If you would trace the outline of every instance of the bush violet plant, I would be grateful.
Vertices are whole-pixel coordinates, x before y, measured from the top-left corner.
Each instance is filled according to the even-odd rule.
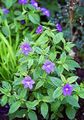
[[[8,114],[9,120],[20,119],[18,118],[23,118],[31,120],[39,120],[38,115],[40,115],[46,120],[52,120],[59,119],[60,115],[62,116],[62,111],[64,108],[67,116],[70,120],[74,119],[76,111],[79,107],[79,102],[78,104],[79,97],[84,99],[84,88],[79,85],[78,84],[76,80],[79,78],[76,76],[74,70],[75,72],[76,68],[80,68],[79,64],[75,61],[74,60],[69,54],[72,49],[74,45],[72,42],[65,40],[63,34],[61,26],[58,24],[56,25],[51,23],[50,21],[46,22],[41,21],[40,16],[44,15],[48,17],[50,17],[50,12],[46,8],[42,7],[41,6],[39,11],[33,7],[38,7],[38,3],[34,0],[29,1],[25,0],[10,0],[12,1],[6,0],[6,3],[2,0],[1,3],[11,12],[6,12],[4,13],[9,15],[7,16],[6,16],[0,12],[0,28],[1,26],[0,35],[0,90],[0,95],[1,93],[0,100],[1,106],[3,107],[8,104],[10,106]]]

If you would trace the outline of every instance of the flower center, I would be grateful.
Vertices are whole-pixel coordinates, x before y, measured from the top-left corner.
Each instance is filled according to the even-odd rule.
[[[49,68],[52,66],[48,65],[46,66]]]
[[[27,50],[27,47],[25,47],[24,50]]]
[[[66,92],[67,91],[70,89],[66,88]]]
[[[38,6],[37,3],[34,3],[34,6],[37,7]]]

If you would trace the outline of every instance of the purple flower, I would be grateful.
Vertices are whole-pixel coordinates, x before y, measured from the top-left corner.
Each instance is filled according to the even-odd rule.
[[[28,0],[18,0],[18,3],[21,4],[27,4],[28,2]]]
[[[42,67],[42,69],[46,71],[46,73],[50,74],[50,73],[54,71],[55,65],[55,64],[48,60],[47,59]]]
[[[21,20],[20,23],[23,25],[26,23],[25,20]]]
[[[2,8],[2,10],[4,14],[8,14],[9,12],[9,10],[5,8]]]
[[[39,25],[36,30],[36,33],[39,34],[43,32],[43,28],[42,25]]]
[[[10,108],[9,104],[6,104],[6,105],[2,107],[1,105],[0,108],[0,120],[7,120],[8,119],[7,115],[8,117],[7,113],[8,114]]]
[[[24,55],[28,55],[32,50],[32,49],[28,43],[27,42],[23,42],[25,43],[22,43],[20,47],[22,52]]]
[[[29,88],[31,90],[33,88],[33,84],[35,84],[35,81],[31,79],[31,77],[30,76],[26,76],[22,81],[22,83],[24,86],[24,88]]]
[[[48,17],[50,16],[50,11],[49,10],[45,8],[41,8],[41,10],[43,14],[44,15]]]
[[[62,32],[62,28],[60,24],[58,23],[57,22],[56,27],[59,32]]]
[[[37,9],[38,9],[38,4],[35,0],[31,0],[30,3],[31,5]]]
[[[0,116],[2,114],[3,115],[8,113],[10,107],[9,104],[4,105],[6,106],[0,107]]]
[[[72,94],[73,88],[70,84],[67,83],[67,84],[63,86],[62,90],[63,92],[64,97],[65,96],[69,95],[70,96]]]

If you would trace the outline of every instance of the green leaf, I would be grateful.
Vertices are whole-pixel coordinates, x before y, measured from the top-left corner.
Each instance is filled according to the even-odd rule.
[[[63,33],[61,31],[59,34],[58,32],[55,36],[53,40],[54,44],[57,44],[64,39],[63,37]]]
[[[56,52],[53,52],[49,54],[49,57],[53,62],[56,58]]]
[[[71,77],[70,77],[66,80],[70,83],[71,83],[75,82],[78,78],[78,76],[73,76]]]
[[[14,95],[11,95],[9,98],[9,103],[12,104],[16,101],[16,99]]]
[[[79,105],[77,99],[76,99],[72,96],[67,96],[66,99],[67,103],[68,103],[73,106],[75,107],[79,107]]]
[[[41,23],[40,22],[40,18],[38,14],[34,13],[29,13],[29,19],[32,23],[37,24]]]
[[[46,34],[50,37],[54,38],[55,36],[53,32],[49,29],[50,30],[46,30]]]
[[[59,64],[58,69],[59,74],[62,74],[64,70],[63,66],[61,64],[60,66]]]
[[[66,109],[66,113],[67,117],[71,120],[75,118],[76,111],[73,107],[69,106],[71,107],[68,106]]]
[[[60,60],[63,64],[64,63],[66,59],[66,53],[64,51],[61,55]]]
[[[3,25],[2,30],[3,34],[7,36],[8,38],[9,34],[9,30],[8,27],[4,26]]]
[[[18,16],[22,14],[21,11],[17,10],[13,12],[15,13],[14,14]]]
[[[54,99],[57,98],[62,95],[62,89],[63,88],[59,87],[54,91],[53,96]]]
[[[46,55],[49,51],[50,49],[50,46],[48,46],[44,51]]]
[[[22,118],[26,116],[27,114],[27,110],[26,109],[22,109],[15,112],[15,117],[20,118]],[[13,115],[13,114],[12,113],[12,115]]]
[[[6,94],[10,92],[5,88],[1,88],[0,86],[0,92],[6,95],[7,95],[9,94]]]
[[[13,83],[14,87],[21,84],[21,82],[23,78],[24,77],[17,78],[19,77],[14,77],[14,82]]]
[[[56,77],[50,77],[51,82],[56,86],[59,87],[61,86],[63,82],[58,78]]]
[[[44,47],[46,43],[49,39],[46,35],[46,30],[44,31],[43,32],[39,37],[35,43],[36,46],[39,46]]]
[[[40,80],[36,85],[35,89],[37,89],[41,87],[42,85],[43,87],[44,81]]]
[[[65,83],[66,83],[66,79],[64,75],[61,74],[60,77],[61,75],[61,80]]]
[[[64,47],[64,49],[68,52],[70,52],[72,47],[75,45],[71,43],[73,42],[67,42]]]
[[[53,98],[49,96],[43,96],[42,99],[43,102],[45,102],[49,103],[53,101]]]
[[[27,89],[25,89],[23,88],[20,93],[19,97],[21,98],[25,98],[27,93]]]
[[[56,116],[54,112],[53,114],[52,112],[50,120],[55,120]]]
[[[80,89],[80,91],[78,93],[79,97],[84,99],[84,88]]]
[[[7,1],[4,0],[3,1],[8,9],[9,8],[16,2],[16,0],[5,0]]]
[[[39,47],[35,47],[35,52],[39,54],[43,53],[42,52],[42,49]]]
[[[17,17],[16,16],[16,20],[20,20],[18,21],[25,19],[25,15],[22,14],[20,15]]]
[[[34,111],[30,111],[28,114],[29,119],[32,120],[38,120],[37,117],[36,113]]]
[[[75,70],[75,68],[80,68],[79,64],[75,61],[73,60],[66,60],[66,64],[68,65],[69,70]]]
[[[63,66],[68,72],[69,70],[69,68],[67,64],[63,64]]]
[[[9,90],[7,91],[11,91],[11,87],[10,83],[6,81],[2,81],[2,86],[3,88]]]
[[[9,115],[9,120],[13,120],[17,118],[17,119],[21,118],[19,119],[25,119],[23,118],[29,115],[27,115],[28,113],[26,109],[20,109],[22,110],[18,110],[12,114]]]
[[[27,4],[27,6],[30,10],[34,11],[35,9],[31,4]]]
[[[42,64],[44,60],[44,56],[42,54],[39,59],[39,64]]]
[[[57,100],[51,104],[51,111],[55,112],[56,111],[58,110],[61,104],[61,101],[59,100]]]
[[[34,61],[33,59],[29,59],[28,62],[28,68],[31,69],[29,68],[33,65]]]
[[[9,113],[11,114],[18,110],[19,106],[20,108],[21,102],[19,101],[17,101],[13,103],[10,107]]]
[[[41,114],[42,114],[45,119],[48,113],[48,105],[46,103],[42,103],[41,106]]]
[[[39,104],[39,100],[33,100],[35,101],[30,102],[32,101],[28,101],[27,100],[26,105],[28,109],[32,109],[38,105]]]
[[[8,96],[4,95],[1,100],[1,104],[2,106],[6,105],[7,101],[7,97]]]

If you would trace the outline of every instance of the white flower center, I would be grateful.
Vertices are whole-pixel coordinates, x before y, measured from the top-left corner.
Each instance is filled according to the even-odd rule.
[[[25,47],[24,50],[27,50],[27,47]]]
[[[52,66],[48,65],[46,66],[49,68]]]
[[[64,90],[68,91],[70,89],[67,88]]]

